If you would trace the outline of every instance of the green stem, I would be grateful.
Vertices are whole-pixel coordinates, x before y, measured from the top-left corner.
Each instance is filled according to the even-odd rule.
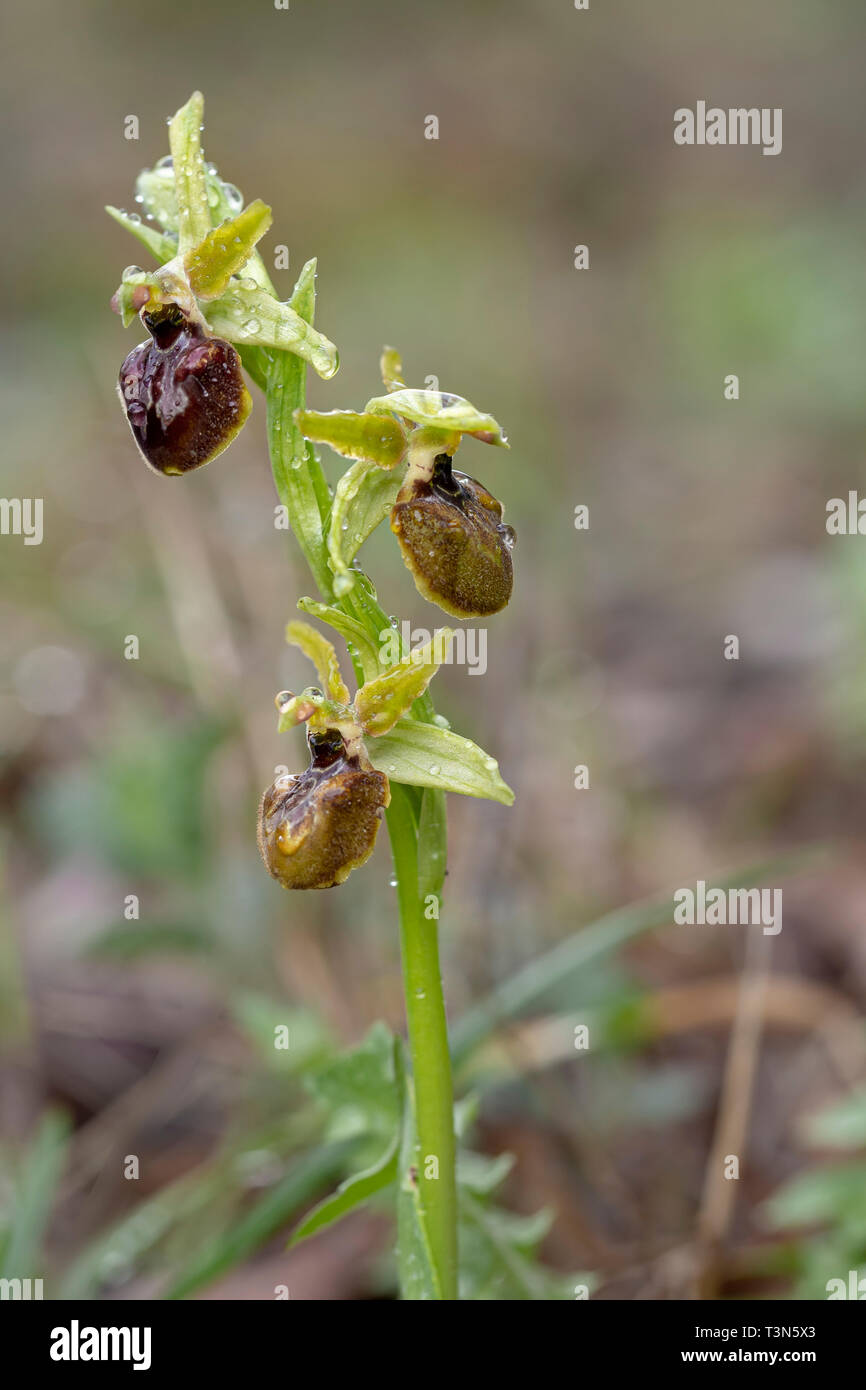
[[[432,894],[441,903],[447,846],[444,793],[394,785],[387,820],[397,883],[401,928],[401,948],[418,1138],[418,1183],[438,1286],[442,1299],[457,1299],[457,1211],[452,1074],[438,947],[438,921],[425,916],[425,904]],[[245,354],[245,362],[266,391],[269,442],[276,489],[324,601],[333,601],[333,576],[328,562],[326,540],[330,498],[320,463],[296,426],[293,412],[305,406],[305,363],[290,354],[279,352],[267,363],[259,355]],[[377,649],[389,620],[376,601],[358,582],[339,602],[344,611],[363,625]],[[314,264],[305,267],[290,303],[311,324],[314,310]],[[428,723],[436,713],[427,693],[413,705],[413,716]],[[438,1159],[438,1177],[426,1177],[428,1158]]]
[[[446,1015],[439,960],[438,921],[425,917],[425,903],[421,893],[418,838],[411,803],[405,788],[395,784],[386,817],[392,848],[399,904],[404,988],[414,1086],[417,1139],[417,1179],[431,1253],[442,1299],[457,1299],[457,1227],[456,1152],[453,1115],[453,1092]]]

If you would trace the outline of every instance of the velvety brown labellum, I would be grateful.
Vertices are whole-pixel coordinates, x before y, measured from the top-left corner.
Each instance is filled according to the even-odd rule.
[[[364,863],[372,853],[384,809],[391,802],[388,777],[348,755],[342,736],[335,731],[307,735],[312,765],[300,775],[279,778],[265,793],[259,810],[258,843],[265,864],[272,876],[288,889],[324,889],[343,883],[353,869]]]
[[[134,438],[148,465],[163,475],[181,475],[210,462],[231,443],[248,416],[253,403],[244,383],[239,355],[229,343],[209,335],[171,306],[159,319],[144,316],[153,340],[135,347],[123,363],[119,379],[120,395]]]
[[[412,571],[419,593],[449,613],[460,618],[489,615],[503,609],[511,596],[513,581],[511,552],[514,542],[514,531],[502,523],[503,507],[478,481],[452,469],[449,455],[437,455],[429,481],[408,475],[391,512],[391,527],[398,538],[406,565]]]

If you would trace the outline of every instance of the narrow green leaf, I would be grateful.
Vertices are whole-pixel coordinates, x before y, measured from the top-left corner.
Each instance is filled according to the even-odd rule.
[[[42,1277],[44,1273],[42,1240],[53,1205],[66,1156],[70,1125],[67,1117],[60,1111],[49,1111],[43,1117],[16,1175],[9,1209],[10,1223],[0,1262],[0,1277],[14,1279]]]
[[[370,1167],[348,1178],[339,1185],[335,1193],[326,1198],[313,1209],[293,1232],[289,1242],[290,1248],[337,1221],[392,1184],[398,1176],[398,1159],[401,1135],[398,1128],[391,1144],[379,1160]]]
[[[295,1162],[286,1176],[249,1209],[228,1231],[220,1233],[202,1250],[196,1252],[185,1269],[177,1275],[163,1297],[170,1300],[185,1298],[212,1283],[223,1274],[250,1256],[277,1232],[302,1207],[341,1171],[354,1146],[349,1143],[334,1143],[309,1153]]]
[[[849,1149],[866,1147],[866,1087],[860,1086],[830,1106],[807,1118],[802,1127],[807,1142],[813,1146]],[[864,1167],[864,1183],[866,1183],[866,1167]]]
[[[336,488],[327,543],[330,563],[335,576],[334,587],[336,595],[342,595],[355,585],[355,573],[349,566],[363,543],[390,512],[402,482],[401,470],[387,471],[364,462],[357,462],[349,468],[340,480]]]
[[[177,243],[153,227],[141,221],[136,222],[128,213],[106,204],[105,210],[116,222],[132,234],[155,258],[161,265],[174,258],[178,254]]]
[[[171,120],[169,126],[169,141],[172,158],[178,213],[178,248],[181,256],[204,239],[211,229],[211,216],[207,193],[204,162],[202,157],[200,132],[203,121],[204,98],[197,90]]]
[[[501,1023],[518,1016],[541,1000],[548,991],[563,984],[583,971],[588,963],[617,949],[646,932],[672,923],[674,904],[671,894],[619,908],[582,927],[503,982],[459,1019],[452,1031],[452,1049],[456,1064],[463,1059]],[[745,868],[709,883],[706,889],[751,886],[802,868],[805,860],[815,861],[816,855],[798,851],[797,856],[784,856]]]
[[[423,724],[414,720],[402,719],[386,734],[369,742],[368,751],[373,766],[397,782],[493,800],[505,805],[513,804],[514,794],[501,778],[496,761],[470,740],[432,724]]]
[[[275,485],[281,503],[286,507],[290,524],[322,594],[326,599],[332,594],[332,575],[327,560],[324,537],[326,520],[330,511],[330,493],[321,465],[297,425],[295,414],[305,403],[305,364],[302,358],[290,352],[273,353],[266,367],[266,387],[268,402],[268,440]],[[290,302],[295,312],[311,325],[314,317],[316,260],[304,264]],[[243,347],[245,355],[250,349]]]
[[[453,631],[443,627],[427,643],[409,653],[385,672],[364,684],[356,694],[354,708],[360,723],[368,735],[378,737],[388,732],[424,692],[445,658]]]
[[[191,289],[197,298],[214,299],[224,294],[229,287],[231,277],[246,265],[256,244],[272,224],[272,211],[258,198],[236,216],[213,228],[204,239],[187,252],[184,259]]]
[[[432,895],[441,901],[447,864],[447,806],[445,792],[425,786],[421,794],[418,830],[418,877],[419,897],[424,903]]]
[[[395,1061],[403,1091],[402,1134],[399,1157],[397,1214],[398,1220],[397,1260],[401,1299],[408,1301],[441,1301],[441,1288],[433,1259],[418,1176],[422,1160],[417,1134],[412,1083],[407,1074],[400,1041],[396,1039]]]

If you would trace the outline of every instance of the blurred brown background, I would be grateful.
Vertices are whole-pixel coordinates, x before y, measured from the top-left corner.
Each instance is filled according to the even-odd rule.
[[[136,339],[107,308],[124,266],[148,256],[103,214],[105,202],[132,208],[135,175],[167,152],[165,120],[197,86],[206,94],[205,154],[246,194],[272,203],[275,223],[263,250],[287,243],[292,267],[276,279],[285,296],[307,256],[319,256],[318,324],[341,348],[339,377],[309,385],[316,408],[359,407],[377,390],[380,345],[398,344],[411,383],[430,375],[501,419],[513,447],[505,456],[468,441],[459,461],[501,497],[518,535],[515,600],[488,628],[488,672],[442,671],[437,706],[496,756],[518,799],[513,809],[450,798],[451,858],[442,933],[451,1018],[607,910],[786,854],[783,931],[749,968],[768,972],[763,1035],[745,1048],[757,1071],[733,1210],[719,1217],[705,1186],[744,967],[743,929],[658,927],[543,992],[507,1048],[475,1056],[483,1148],[517,1153],[505,1198],[515,1210],[555,1209],[544,1255],[555,1268],[595,1270],[600,1297],[651,1298],[778,1287],[808,1298],[866,1254],[864,1032],[866,541],[826,535],[825,502],[861,484],[863,424],[865,14],[855,0],[596,4],[581,14],[563,0],[409,6],[394,3],[154,4],[136,11],[105,3],[8,6],[4,15],[3,497],[44,497],[44,543],[0,539],[3,1042],[6,1219],[16,1205],[16,1164],[52,1102],[74,1127],[45,1217],[44,1267],[55,1297],[71,1267],[92,1295],[156,1296],[201,1244],[220,1238],[312,1139],[297,1073],[327,1037],[355,1042],[377,1016],[402,1025],[401,984],[387,843],[345,889],[293,900],[263,873],[253,839],[255,801],[277,762],[301,763],[302,745],[275,735],[274,692],[308,679],[281,634],[309,580],[274,519],[262,401],[232,451],[182,484],[146,473],[114,396],[118,366]],[[287,1268],[294,1298],[368,1297],[389,1289],[387,1222],[363,1215],[287,1260],[279,1231],[204,1286],[209,1296],[266,1297]],[[783,108],[784,149],[675,147],[673,110],[696,103]],[[386,527],[362,554],[387,611],[427,627],[439,616],[417,596]],[[828,1099],[862,1115],[851,1158],[805,1143],[803,1127]],[[796,1172],[833,1192],[773,1226],[765,1203]],[[259,1038],[288,1009],[307,1044],[279,1074]],[[83,1255],[146,1201],[148,1233],[81,1271]],[[601,1017],[606,1046],[574,1054],[572,1023]],[[141,1156],[140,1181],[123,1181],[126,1153]],[[740,661],[723,660],[725,635],[739,635]],[[740,376],[740,401],[723,399],[726,374]],[[591,508],[587,533],[572,526],[577,503]],[[573,269],[577,243],[589,245],[590,270]],[[140,660],[123,660],[126,635],[139,636]],[[140,141],[124,140],[126,115],[140,118]],[[590,790],[572,787],[579,763],[590,766]],[[140,921],[123,920],[129,894],[140,897]],[[439,116],[439,141],[424,140],[426,115]]]

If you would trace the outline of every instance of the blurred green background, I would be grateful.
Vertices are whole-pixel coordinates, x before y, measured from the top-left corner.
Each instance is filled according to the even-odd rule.
[[[676,928],[656,909],[625,948],[605,927],[586,967],[549,971],[497,1039],[467,1050],[460,1082],[481,1095],[476,1147],[516,1154],[504,1199],[515,1212],[553,1211],[542,1253],[553,1268],[593,1270],[599,1297],[656,1298],[777,1291],[810,1298],[866,1259],[865,939],[866,559],[862,537],[827,537],[825,505],[862,482],[866,171],[862,158],[866,16],[857,0],[595,4],[584,14],[563,0],[416,6],[385,2],[151,4],[143,13],[89,0],[71,6],[37,2],[4,12],[2,496],[44,498],[44,543],[0,538],[3,1142],[4,1273],[46,1275],[46,1295],[157,1297],[169,1290],[227,1297],[359,1298],[393,1293],[388,1218],[367,1212],[287,1257],[284,1236],[294,1214],[339,1175],[333,1159],[317,1169],[318,1122],[301,1084],[303,1072],[381,1017],[399,1029],[402,1009],[395,906],[385,837],[369,866],[332,894],[288,896],[263,873],[254,842],[255,803],[277,764],[302,765],[302,743],[275,734],[274,692],[309,680],[281,633],[310,580],[274,520],[262,401],[231,452],[179,485],[146,472],[114,395],[117,369],[136,339],[108,309],[123,267],[148,256],[103,214],[105,202],[132,209],[135,175],[167,152],[166,120],[196,86],[206,94],[205,152],[225,177],[275,210],[264,256],[287,244],[291,269],[274,277],[286,297],[306,257],[318,256],[318,324],[341,349],[339,377],[309,385],[312,406],[358,408],[377,391],[380,346],[396,343],[412,384],[430,375],[503,421],[511,454],[466,442],[459,464],[498,494],[518,535],[514,602],[488,628],[487,673],[447,667],[438,678],[437,707],[496,756],[518,799],[513,810],[452,797],[443,952],[452,1020],[608,911],[784,855],[784,930],[746,971],[768,974],[737,1193],[721,1218],[707,1177],[745,965],[742,929]],[[783,108],[784,149],[675,147],[672,112],[697,102]],[[387,610],[422,627],[435,624],[383,527],[362,554]],[[271,1022],[292,1019],[294,1045],[275,1063]],[[593,1018],[590,1055],[573,1051],[573,1023]],[[722,659],[727,634],[740,637],[740,661]],[[726,374],[740,376],[740,400],[723,399]],[[590,269],[574,270],[575,245],[589,245]],[[576,765],[589,765],[590,790],[574,790]],[[139,1180],[124,1179],[125,1155],[140,1156]],[[590,530],[573,527],[577,504],[590,506]],[[123,659],[127,635],[139,637],[140,660]],[[439,116],[439,141],[423,138],[427,115]],[[126,116],[138,116],[140,140],[124,139]]]

